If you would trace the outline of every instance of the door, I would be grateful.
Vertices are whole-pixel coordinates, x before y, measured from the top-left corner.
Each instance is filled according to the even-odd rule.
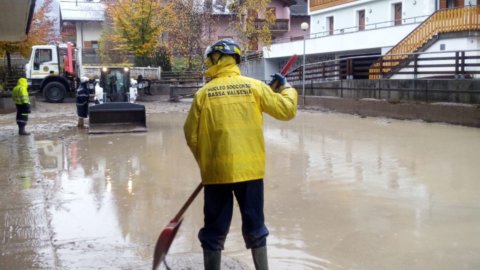
[[[465,3],[464,4],[464,0],[440,0],[440,9],[454,8],[459,7],[464,7]]]
[[[402,23],[402,3],[398,3],[394,4],[394,25],[401,25]]]
[[[32,79],[42,79],[49,75],[59,75],[58,62],[56,56],[56,49],[55,51],[51,48],[36,48],[33,57],[34,57],[33,62],[31,76]]]
[[[358,13],[358,30],[361,31],[365,30],[365,10],[360,10],[356,13]]]
[[[327,17],[327,21],[328,33],[329,35],[333,35],[334,33],[334,18],[332,15],[331,17]]]

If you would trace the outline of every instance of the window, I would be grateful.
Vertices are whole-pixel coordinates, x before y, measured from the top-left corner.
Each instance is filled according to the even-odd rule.
[[[254,36],[249,39],[248,48],[249,51],[257,51],[258,49],[258,38]]]
[[[365,10],[359,10],[358,12],[357,10],[358,24],[358,30],[361,31],[365,30]]]
[[[43,63],[52,61],[52,50],[50,49],[38,49],[35,51],[34,66],[34,70],[39,70],[41,64]]]
[[[332,16],[326,18],[327,20],[327,25],[328,33],[329,35],[333,35],[334,33],[334,17]]]
[[[440,0],[440,9],[452,8],[459,7],[463,7],[465,4],[463,0]]]
[[[394,13],[394,25],[401,25],[402,23],[402,3],[397,3],[393,5]]]

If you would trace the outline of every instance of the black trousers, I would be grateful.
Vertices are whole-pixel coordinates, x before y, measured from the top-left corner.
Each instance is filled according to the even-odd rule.
[[[28,113],[24,106],[22,105],[16,105],[17,112],[16,117],[16,121],[18,126],[20,127],[24,127],[27,125],[28,119]]]
[[[233,211],[233,207],[234,203],[233,199],[234,195],[240,208],[242,223],[242,234],[247,248],[252,248],[261,247],[266,245],[266,239],[269,233],[264,221],[264,184],[262,179],[231,184],[226,184],[204,185],[204,226],[200,231],[198,235],[200,241],[203,249],[212,250],[223,250],[225,241],[230,227]]]

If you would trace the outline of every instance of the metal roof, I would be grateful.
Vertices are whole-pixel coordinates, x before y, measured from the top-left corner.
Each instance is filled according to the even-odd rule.
[[[60,15],[62,21],[104,21],[105,8],[104,4],[100,2],[87,1],[83,1],[60,1]]]
[[[0,0],[0,8],[2,9],[2,13],[0,27],[0,41],[20,41],[24,39],[28,33],[30,27],[33,14],[35,7],[35,0],[17,0],[13,1],[9,0]]]
[[[290,6],[291,17],[292,16],[308,16],[308,1],[304,0],[297,0],[297,3],[293,5]]]

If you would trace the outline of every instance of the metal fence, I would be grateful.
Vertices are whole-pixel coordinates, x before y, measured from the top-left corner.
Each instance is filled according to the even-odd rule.
[[[289,81],[296,84],[301,83],[304,79],[308,82],[312,81],[317,82],[348,79],[367,79],[372,75],[379,75],[380,78],[402,79],[439,78],[480,78],[480,50],[465,50],[463,51],[453,51],[425,52],[412,53],[405,56],[401,63],[395,69],[383,69],[384,64],[386,67],[390,61],[399,61],[397,60],[381,60],[379,68],[371,69],[371,65],[382,58],[380,55],[372,55],[356,57],[343,58],[327,61],[318,62],[305,65],[305,74],[303,74],[303,67],[301,66],[289,73],[287,77]]]

